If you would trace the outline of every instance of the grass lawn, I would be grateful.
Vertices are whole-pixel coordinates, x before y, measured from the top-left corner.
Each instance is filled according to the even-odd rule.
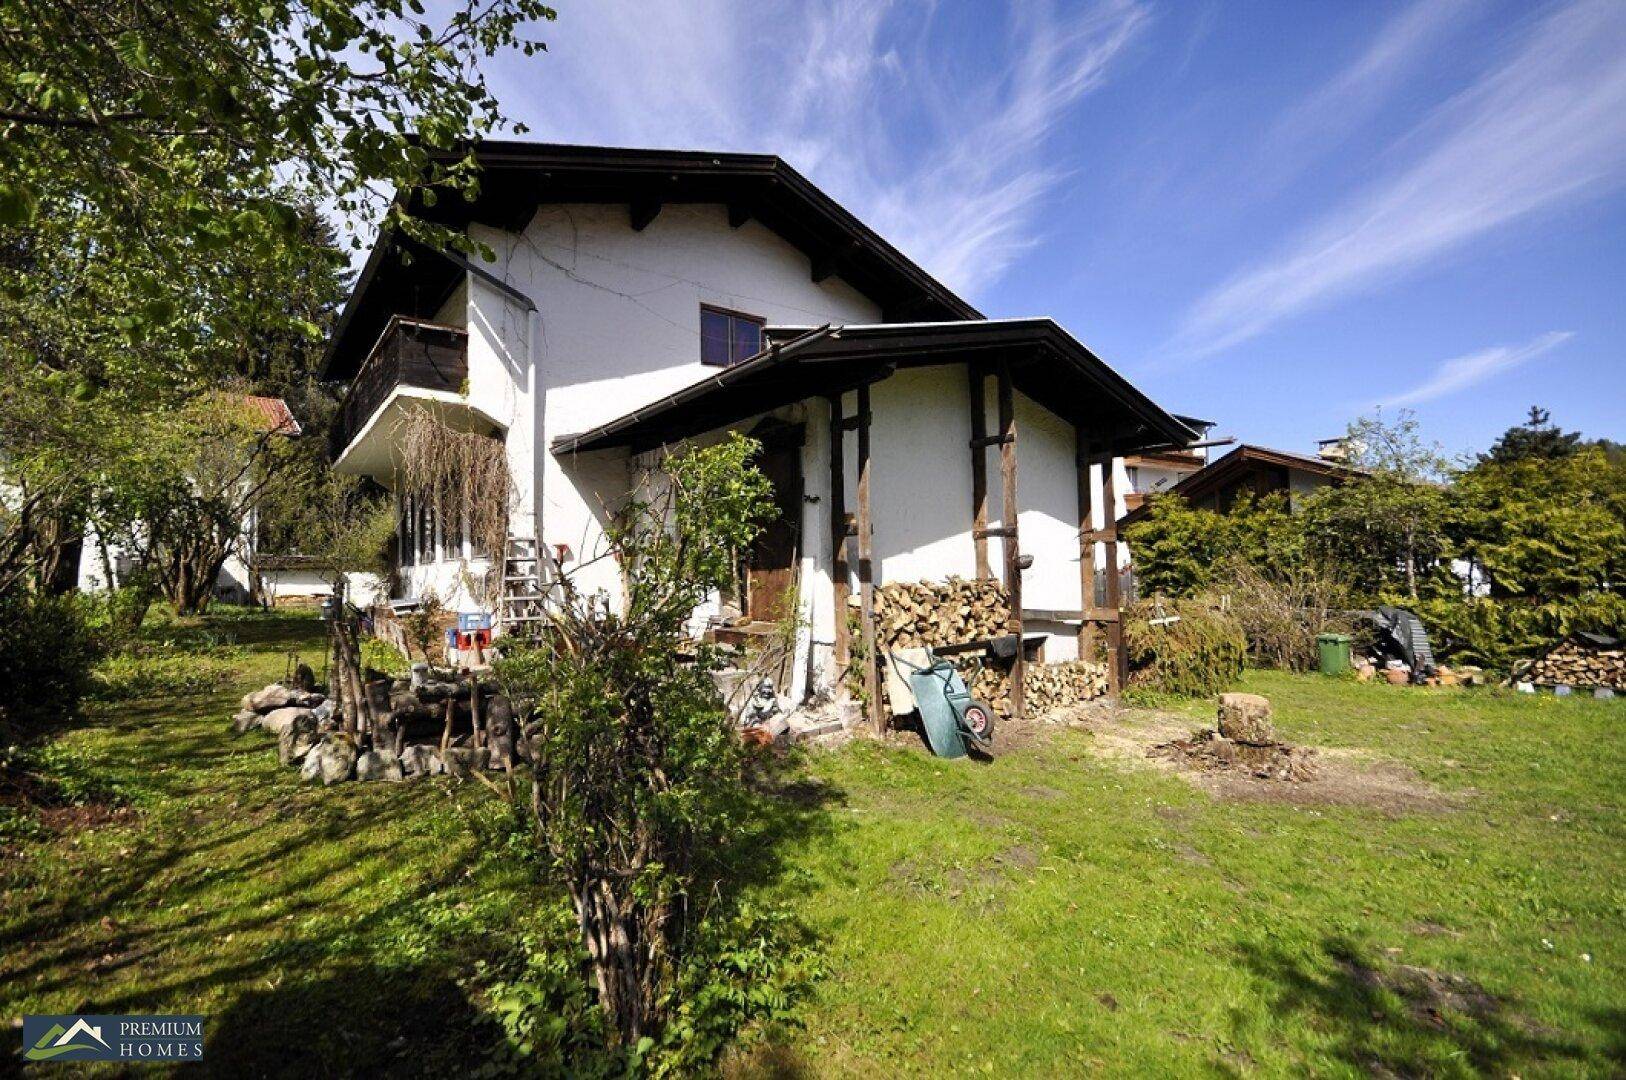
[[[1101,736],[1060,727],[987,763],[938,761],[914,750],[868,743],[807,755],[814,827],[773,853],[779,872],[768,888],[791,901],[822,943],[826,973],[802,1009],[805,1023],[729,1060],[731,1073],[800,1069],[812,1075],[1150,1073],[1168,1075],[1617,1075],[1626,1070],[1626,749],[1626,703],[1387,687],[1260,672],[1243,687],[1272,697],[1281,733],[1303,745],[1364,751],[1407,766],[1442,796],[1432,808],[1396,810],[1214,796],[1146,763],[1100,753]],[[489,800],[483,786],[445,781],[303,789],[260,733],[233,739],[226,723],[242,690],[281,674],[290,647],[319,658],[318,623],[268,618],[230,624],[242,645],[239,683],[219,693],[109,707],[58,742],[62,759],[109,775],[134,805],[127,817],[10,840],[0,860],[0,1000],[6,1012],[188,1012],[210,1016],[205,1071],[229,1075],[454,1074],[497,1033],[479,998],[477,962],[500,951],[528,917],[523,873],[487,854],[469,822]]]

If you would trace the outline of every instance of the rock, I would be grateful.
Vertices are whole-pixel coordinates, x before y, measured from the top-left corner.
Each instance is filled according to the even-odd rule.
[[[309,692],[296,690],[289,693],[288,706],[312,709],[326,702],[325,695],[313,691]]]
[[[1408,685],[1411,680],[1411,671],[1404,667],[1391,667],[1385,669],[1384,674],[1385,678],[1390,685]]]
[[[271,711],[260,718],[260,726],[275,735],[280,736],[284,728],[295,721],[305,718],[310,718],[314,726],[315,716],[310,710],[298,707],[290,706]]]
[[[355,778],[359,781],[400,781],[406,777],[400,759],[391,751],[371,751],[358,757],[355,764]]]
[[[322,771],[322,756],[321,743],[308,752],[301,763],[300,776],[301,782],[308,783],[320,782]]]
[[[1357,680],[1363,682],[1367,682],[1372,681],[1376,674],[1376,668],[1371,663],[1363,661],[1357,664],[1354,669]]]
[[[1481,686],[1486,684],[1484,668],[1476,666],[1462,666],[1455,669],[1456,674],[1462,685],[1473,686]]]
[[[397,759],[405,774],[410,776],[439,774],[445,771],[444,766],[436,754],[427,747],[420,745],[408,746]]]
[[[319,745],[321,765],[320,772],[322,783],[327,786],[350,779],[352,775],[358,756],[357,748],[348,736],[335,732],[325,737]]]
[[[261,714],[249,709],[244,709],[235,714],[232,720],[232,729],[235,734],[242,734],[261,725]]]
[[[319,741],[317,722],[313,714],[307,712],[294,717],[281,730],[278,736],[278,753],[280,763],[286,766],[300,762]]]
[[[1240,744],[1267,745],[1277,742],[1271,720],[1272,711],[1269,699],[1259,695],[1236,693],[1221,694],[1218,715],[1218,731],[1227,739]]]
[[[248,694],[242,700],[243,709],[264,713],[283,708],[290,704],[293,694],[289,689],[274,682],[259,691]]]
[[[443,756],[445,771],[451,776],[466,776],[474,770],[487,768],[489,761],[489,750],[485,747],[448,747]]]

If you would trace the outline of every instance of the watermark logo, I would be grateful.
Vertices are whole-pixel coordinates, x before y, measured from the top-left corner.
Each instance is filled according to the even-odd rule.
[[[176,1061],[202,1060],[205,1018],[200,1016],[73,1015],[24,1016],[23,1035],[23,1059],[30,1061]]]

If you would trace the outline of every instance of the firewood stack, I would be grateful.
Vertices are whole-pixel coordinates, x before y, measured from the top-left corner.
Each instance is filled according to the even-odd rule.
[[[882,651],[918,646],[939,647],[1000,636],[1015,631],[1009,620],[1009,598],[1001,583],[991,580],[969,580],[953,577],[943,582],[905,582],[884,584],[875,590],[875,611],[877,644]]]
[[[1079,660],[1048,664],[1030,665],[1027,670],[1025,683],[1028,707],[1035,715],[1102,696],[1108,692],[1106,667],[1102,664]]]
[[[1616,690],[1626,690],[1626,649],[1620,641],[1596,635],[1577,634],[1555,647],[1533,665],[1524,677],[1534,683],[1545,685],[1563,684],[1578,687],[1606,687]]]
[[[881,652],[913,647],[937,648],[1003,636],[1016,631],[1010,620],[1008,593],[998,581],[951,578],[942,582],[892,582],[875,589],[876,645]],[[1034,715],[1063,706],[1106,694],[1106,672],[1103,666],[1077,661],[1051,665],[1029,664],[1026,678],[1027,710]],[[971,695],[989,704],[1000,716],[1010,716],[1010,664],[984,659],[979,671],[974,658],[949,658],[969,676]]]

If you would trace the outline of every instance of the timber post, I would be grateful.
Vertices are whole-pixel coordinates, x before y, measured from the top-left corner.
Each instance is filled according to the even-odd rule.
[[[857,510],[858,568],[861,609],[861,628],[864,651],[864,684],[870,720],[877,736],[884,734],[886,729],[886,713],[881,700],[878,675],[880,658],[877,654],[874,611],[871,490],[871,458],[870,435],[871,422],[870,387],[867,383],[857,389]]]
[[[1103,459],[1103,491],[1104,527],[1100,535],[1106,551],[1105,605],[1114,617],[1107,625],[1107,636],[1110,649],[1108,676],[1109,692],[1115,696],[1122,694],[1127,675],[1127,660],[1123,645],[1121,585],[1119,567],[1114,458],[1108,453]]]
[[[1016,635],[1016,646],[1010,676],[1010,706],[1012,719],[1023,718],[1025,702],[1025,646],[1022,601],[1021,562],[1018,521],[1016,436],[1013,386],[1008,362],[1001,362],[998,373],[999,444],[1001,449],[1002,509],[1004,579],[1010,607],[1008,628]]]
[[[1095,604],[1094,580],[1095,564],[1095,550],[1092,502],[1093,498],[1092,468],[1093,448],[1087,440],[1082,428],[1077,428],[1076,434],[1077,502],[1079,537],[1081,619],[1078,632],[1078,654],[1082,660],[1094,661],[1097,654],[1095,624],[1087,617]]]
[[[850,661],[850,634],[847,620],[850,591],[847,546],[849,531],[846,517],[844,487],[844,428],[842,395],[836,394],[828,398],[830,410],[829,437],[830,472],[829,521],[832,565],[831,569],[834,606],[834,659],[839,678],[844,677]]]
[[[978,363],[967,364],[970,398],[973,529],[976,577],[980,580],[990,579],[992,575],[988,554],[987,533],[987,471],[986,448],[988,444],[985,389],[986,373]]]

